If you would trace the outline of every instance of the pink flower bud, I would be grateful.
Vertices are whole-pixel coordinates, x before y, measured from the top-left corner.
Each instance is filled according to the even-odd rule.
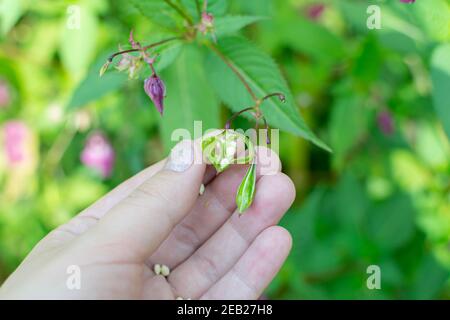
[[[111,175],[114,164],[115,158],[115,153],[113,148],[110,143],[104,135],[98,132],[96,132],[89,137],[81,154],[81,162],[86,166],[93,169],[101,174],[102,178],[106,178]]]
[[[155,105],[160,114],[163,115],[163,102],[166,92],[165,86],[162,80],[154,73],[154,74],[145,80],[144,85],[144,89],[146,93],[151,99]]]

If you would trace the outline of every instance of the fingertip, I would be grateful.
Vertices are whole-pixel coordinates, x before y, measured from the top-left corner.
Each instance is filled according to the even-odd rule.
[[[257,169],[258,175],[274,175],[281,172],[282,166],[281,161],[278,155],[275,151],[270,148],[262,146],[256,146],[256,151]]]
[[[289,231],[285,228],[281,226],[273,226],[266,229],[266,232],[270,232],[270,235],[273,243],[278,244],[279,250],[280,248],[284,251],[288,252],[291,250],[293,241],[292,236]]]

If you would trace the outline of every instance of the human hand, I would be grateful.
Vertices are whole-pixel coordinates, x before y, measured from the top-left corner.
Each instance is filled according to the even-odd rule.
[[[252,205],[242,217],[236,213],[235,194],[246,168],[240,165],[231,166],[228,170],[216,176],[214,170],[204,164],[193,163],[194,155],[201,151],[190,142],[184,141],[177,145],[168,159],[155,164],[126,181],[70,221],[51,232],[37,245],[0,289],[0,298],[7,299],[173,299],[179,297],[195,299],[257,299],[279,269],[289,252],[292,239],[286,230],[275,225],[294,201],[295,189],[290,179],[280,172],[280,161],[274,153],[263,147],[256,148],[257,159],[265,158],[265,163],[270,163],[273,175],[261,175],[261,167],[258,162],[257,191]],[[80,289],[72,289],[67,286],[69,266],[78,266],[80,271]],[[154,263],[167,265],[171,271],[167,277],[155,274],[153,270]],[[203,195],[198,195],[202,182],[206,187]]]

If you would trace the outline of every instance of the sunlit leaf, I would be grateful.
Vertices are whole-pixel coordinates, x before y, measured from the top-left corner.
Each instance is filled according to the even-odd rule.
[[[223,17],[216,18],[214,24],[215,28],[215,32],[218,37],[231,34],[236,32],[250,24],[254,23],[263,19],[263,17],[251,16],[225,16]]]
[[[285,94],[287,102],[283,103],[276,98],[270,99],[263,103],[262,110],[268,121],[272,126],[295,134],[301,136],[326,150],[330,150],[308,127],[298,111],[294,98],[274,61],[268,56],[259,50],[253,45],[244,39],[239,37],[230,37],[219,41],[218,48],[220,56],[212,50],[209,54],[206,63],[209,78],[212,84],[219,96],[232,110],[237,111],[250,106],[254,105],[251,96],[237,77],[224,62],[220,57],[222,56],[235,68],[239,71],[258,97],[263,97],[269,93],[278,92]]]
[[[431,62],[431,73],[433,85],[433,99],[434,107],[443,125],[448,137],[450,138],[450,104],[449,100],[450,86],[450,44],[443,44],[434,50]]]
[[[183,129],[190,134],[190,138],[194,140],[194,121],[200,121],[203,131],[210,129],[219,127],[219,114],[218,103],[207,82],[204,71],[201,64],[201,56],[199,50],[191,46],[185,46],[175,63],[161,74],[166,84],[167,96],[165,102],[164,115],[161,121],[162,137],[166,150],[170,149],[177,141],[181,137],[172,135],[176,129]]]

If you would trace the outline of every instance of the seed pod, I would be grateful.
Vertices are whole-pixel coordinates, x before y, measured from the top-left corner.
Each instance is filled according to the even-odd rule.
[[[254,148],[249,138],[231,130],[226,130],[218,135],[205,138],[202,142],[203,153],[210,163],[214,166],[218,173],[222,172],[229,167],[232,163],[245,164],[250,163],[254,156]],[[243,142],[248,152],[245,156],[236,158],[240,141]]]
[[[236,202],[238,210],[240,215],[244,213],[251,205],[253,201],[255,193],[256,179],[256,165],[254,161],[249,167],[241,183],[237,192],[236,198]]]
[[[101,78],[106,71],[111,63],[111,61],[109,58],[101,68],[99,72],[99,75]]]

